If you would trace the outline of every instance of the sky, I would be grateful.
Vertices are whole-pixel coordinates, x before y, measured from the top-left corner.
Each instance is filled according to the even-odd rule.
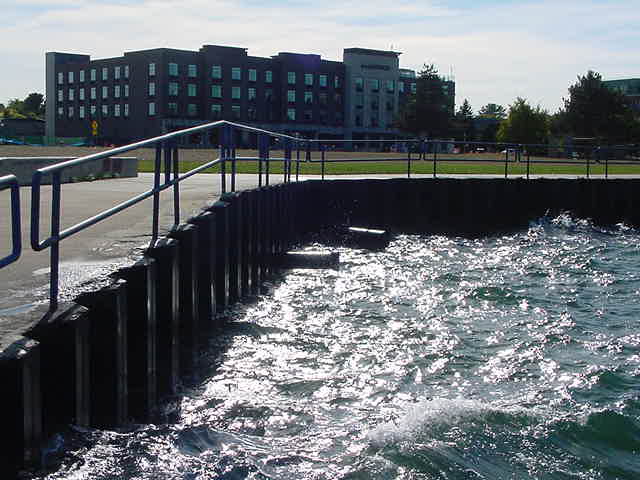
[[[569,86],[589,70],[599,72],[604,79],[640,78],[640,0],[551,0],[529,1],[485,0],[368,0],[364,1],[332,0],[0,0],[0,103],[45,90],[45,52],[52,51],[87,54],[95,59],[121,56],[126,51],[163,47],[197,50],[204,44],[225,45],[248,48],[249,55],[268,57],[282,51],[320,54],[324,59],[341,61],[343,48],[356,47],[399,51],[401,67],[419,70],[425,64],[435,64],[441,74],[453,74],[456,81],[456,106],[468,99],[475,112],[488,103],[496,103],[508,107],[518,96],[553,113],[561,107]]]

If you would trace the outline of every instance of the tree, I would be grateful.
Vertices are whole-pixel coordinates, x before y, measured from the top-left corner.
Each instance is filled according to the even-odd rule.
[[[426,136],[431,138],[448,135],[451,129],[452,114],[444,87],[444,80],[438,74],[437,68],[433,65],[425,65],[416,78],[416,92],[411,94],[400,114],[398,123],[401,129],[417,136]]]
[[[45,111],[44,112],[45,103],[43,94],[37,93],[31,93],[23,100],[23,113],[27,115],[32,116],[40,117],[44,115]]]
[[[622,94],[606,87],[600,74],[591,70],[584,76],[578,76],[578,81],[569,87],[569,98],[564,100],[564,124],[570,134],[577,137],[593,137],[599,141],[610,142],[630,140],[635,128],[632,110],[628,107]]]
[[[549,130],[549,114],[539,106],[532,108],[525,99],[518,97],[514,103],[509,106],[509,112],[507,118],[501,123],[497,133],[497,138],[498,142],[503,142],[527,144],[542,144],[548,142]]]
[[[466,98],[455,116],[455,124],[458,138],[464,140],[474,140],[475,134],[473,119],[473,111],[469,102]]]
[[[502,120],[506,119],[507,115],[505,108],[501,105],[493,103],[489,103],[482,107],[478,112],[478,116],[482,117],[491,118]]]

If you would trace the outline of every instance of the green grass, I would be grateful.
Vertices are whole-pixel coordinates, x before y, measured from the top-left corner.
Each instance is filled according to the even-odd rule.
[[[325,167],[325,175],[403,174],[407,174],[407,163],[396,161],[372,161],[370,162],[345,162],[327,163]],[[474,162],[449,162],[445,161],[437,162],[436,173],[441,175],[454,174],[476,174],[499,175],[504,174],[504,163]],[[550,160],[543,163],[531,163],[530,168],[530,175],[559,174],[581,176],[586,176],[586,165],[563,165]],[[610,175],[640,174],[640,164],[638,165],[610,165],[608,171]],[[411,174],[433,174],[433,162],[429,160],[425,161],[412,160],[411,165]],[[300,163],[300,175],[321,175],[321,165],[317,163]],[[254,174],[258,172],[258,163],[253,161],[237,162],[237,173],[245,173]],[[508,175],[526,175],[526,164],[509,163],[508,168]],[[180,172],[184,173],[201,165],[205,162],[182,160],[180,164]],[[153,172],[153,160],[139,160],[139,172]],[[284,173],[282,162],[273,161],[270,167],[270,173],[275,175]],[[605,171],[605,165],[590,165],[590,175],[603,175]],[[206,169],[201,173],[219,173],[219,165]],[[230,161],[227,165],[227,172],[231,171]],[[292,166],[292,173],[295,174],[295,162]]]

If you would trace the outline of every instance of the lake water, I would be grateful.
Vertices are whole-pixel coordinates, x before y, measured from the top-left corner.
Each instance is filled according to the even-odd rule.
[[[227,334],[211,342],[211,350],[204,355],[201,379],[178,400],[179,412],[172,424],[136,425],[116,432],[72,429],[53,438],[50,448],[51,471],[30,478],[68,479],[639,479],[640,472],[640,235],[627,227],[598,228],[586,221],[565,216],[544,219],[515,234],[475,239],[428,236],[398,236],[384,253],[341,249],[341,268],[337,271],[292,271],[272,285],[271,292],[252,304],[235,308]]]

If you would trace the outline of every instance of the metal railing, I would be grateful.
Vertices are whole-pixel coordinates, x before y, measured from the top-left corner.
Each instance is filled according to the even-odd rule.
[[[159,234],[160,193],[170,188],[173,193],[173,229],[180,224],[180,183],[198,173],[215,166],[219,167],[221,193],[227,192],[227,176],[230,177],[230,191],[236,191],[237,161],[253,161],[257,163],[257,186],[269,185],[272,174],[271,163],[282,162],[282,183],[290,182],[295,171],[295,181],[299,179],[302,164],[320,163],[320,178],[325,179],[328,165],[340,162],[406,162],[406,176],[411,178],[416,162],[431,162],[431,175],[436,179],[439,165],[444,162],[479,162],[504,164],[504,178],[508,177],[510,168],[514,165],[525,166],[527,179],[533,164],[559,160],[548,152],[562,152],[568,156],[561,163],[584,164],[586,176],[590,176],[593,161],[605,161],[605,179],[611,164],[616,163],[609,160],[609,153],[598,158],[585,149],[581,155],[568,154],[567,148],[541,145],[498,144],[479,142],[459,142],[447,140],[407,139],[379,140],[312,140],[264,130],[222,120],[174,132],[42,168],[34,173],[32,183],[30,244],[34,251],[50,250],[50,275],[49,304],[50,310],[57,309],[59,292],[60,242],[148,198],[153,198],[150,246],[154,244]],[[153,186],[140,194],[65,229],[61,229],[62,172],[67,168],[112,157],[134,150],[147,147],[155,148],[153,167]],[[179,139],[219,129],[219,153],[217,157],[181,174]],[[18,260],[21,252],[20,233],[20,207],[18,185],[14,176],[0,177],[0,190],[11,187],[11,197],[13,252],[0,261],[0,268]],[[41,189],[43,178],[51,175],[51,199],[50,232],[46,238],[40,239]],[[257,156],[237,157],[236,132],[246,132],[256,135]],[[352,154],[343,158],[332,151],[339,145],[357,150],[363,146],[380,152],[380,156]],[[496,157],[481,155],[477,158],[459,156],[469,151],[486,154],[491,149]],[[282,157],[275,157],[270,154],[276,149],[284,151]],[[546,153],[550,160],[537,159]]]
[[[0,176],[0,191],[10,188],[11,206],[11,227],[12,249],[11,253],[0,259],[0,269],[18,260],[21,254],[22,249],[21,236],[21,222],[20,199],[19,186],[18,181],[15,175]]]

